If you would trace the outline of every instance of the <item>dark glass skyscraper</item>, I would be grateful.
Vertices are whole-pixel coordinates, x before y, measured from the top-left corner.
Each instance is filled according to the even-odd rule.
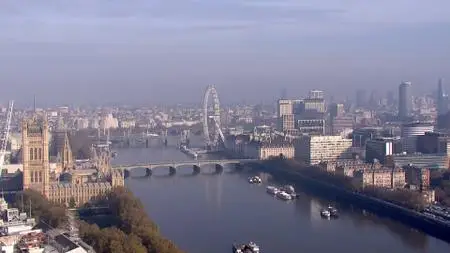
[[[412,109],[412,105],[411,86],[411,82],[404,82],[400,84],[399,89],[399,102],[398,113],[399,119],[404,120],[406,120],[410,115],[411,117]]]
[[[356,92],[356,106],[359,108],[363,108],[367,106],[367,102],[368,102],[366,91],[362,89],[358,89]]]
[[[448,97],[445,93],[443,86],[442,79],[439,79],[438,86],[437,98],[436,101],[437,105],[437,109],[438,115],[443,115],[447,113],[448,111]]]

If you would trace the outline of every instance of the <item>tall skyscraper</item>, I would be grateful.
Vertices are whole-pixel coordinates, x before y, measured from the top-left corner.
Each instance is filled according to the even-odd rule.
[[[438,115],[443,115],[447,113],[448,111],[448,95],[446,94],[445,93],[443,86],[442,79],[439,79],[438,84],[437,98],[436,101],[437,105],[437,109]]]
[[[411,86],[411,82],[402,82],[399,87],[399,102],[398,113],[399,119],[404,120],[406,120],[410,115],[411,117],[412,109],[412,105]]]
[[[345,113],[345,109],[344,104],[338,103],[332,103],[329,108],[330,116],[331,118],[335,118],[336,117],[341,116]]]
[[[379,106],[379,102],[380,100],[378,96],[378,94],[376,90],[373,90],[370,95],[369,102],[369,107],[370,105],[371,109],[373,109],[377,108]]]
[[[281,99],[279,100],[278,101],[278,129],[284,131],[293,129],[295,124],[294,121],[294,113],[293,115],[294,107],[294,102],[293,100],[285,99]]]
[[[293,114],[293,100],[285,99],[279,99],[278,102],[278,117],[282,117],[284,115],[288,115]]]
[[[313,111],[315,112],[324,113],[325,111],[326,106],[325,108],[324,92],[320,90],[311,90],[308,97],[303,100],[303,112],[309,112]]]
[[[368,101],[366,92],[367,91],[360,89],[356,91],[356,106],[359,108],[363,108],[367,106],[367,101]]]
[[[309,97],[307,98],[314,99],[324,99],[324,95],[323,91],[319,90],[311,90],[309,93]]]

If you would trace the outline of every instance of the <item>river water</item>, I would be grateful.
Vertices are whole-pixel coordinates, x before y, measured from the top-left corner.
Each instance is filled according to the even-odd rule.
[[[265,186],[280,183],[271,181],[270,175],[262,174],[263,185],[252,185],[247,182],[248,174],[244,172],[236,173],[233,168],[225,168],[224,173],[219,175],[213,173],[213,168],[205,167],[199,175],[192,175],[192,168],[182,168],[175,176],[168,176],[168,169],[159,169],[149,178],[136,177],[145,174],[143,170],[132,171],[132,178],[126,179],[126,185],[143,203],[151,218],[158,224],[163,235],[172,240],[182,249],[191,253],[230,253],[232,242],[247,242],[251,240],[257,242],[264,253],[299,252],[344,252],[348,253],[359,252],[373,253],[386,252],[400,253],[407,252],[450,252],[450,244],[385,218],[380,218],[362,210],[303,193],[298,200],[287,202],[281,201],[266,193]],[[176,140],[169,140],[169,147],[163,147],[156,141],[148,148],[118,149],[118,156],[112,163],[119,164],[132,164],[144,162],[183,161],[191,159],[175,148]],[[330,203],[336,205],[340,211],[340,219],[332,220],[321,219],[319,212],[321,208]]]

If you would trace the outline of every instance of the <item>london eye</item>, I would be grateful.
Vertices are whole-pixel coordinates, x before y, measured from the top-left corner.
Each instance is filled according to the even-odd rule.
[[[218,147],[220,138],[224,142],[223,135],[221,130],[220,117],[220,104],[218,94],[214,86],[213,85],[209,85],[206,90],[204,94],[203,101],[203,121],[202,119],[203,127],[203,132],[205,140],[206,147],[209,149],[213,149]]]

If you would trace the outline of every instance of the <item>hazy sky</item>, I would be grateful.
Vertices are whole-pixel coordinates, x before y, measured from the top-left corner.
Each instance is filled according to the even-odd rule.
[[[415,93],[427,91],[435,86],[439,77],[450,79],[450,0],[208,0],[44,0],[40,1],[0,0],[0,101],[14,98],[18,102],[32,102],[33,93],[37,95],[38,101],[50,103],[122,103],[200,102],[204,88],[209,84],[216,84],[221,100],[225,102],[248,101],[269,101],[280,95],[283,87],[293,96],[304,96],[310,88],[319,88],[338,97],[344,97],[347,91],[352,99],[358,86],[383,92],[389,89],[396,89],[402,80],[412,80]]]

